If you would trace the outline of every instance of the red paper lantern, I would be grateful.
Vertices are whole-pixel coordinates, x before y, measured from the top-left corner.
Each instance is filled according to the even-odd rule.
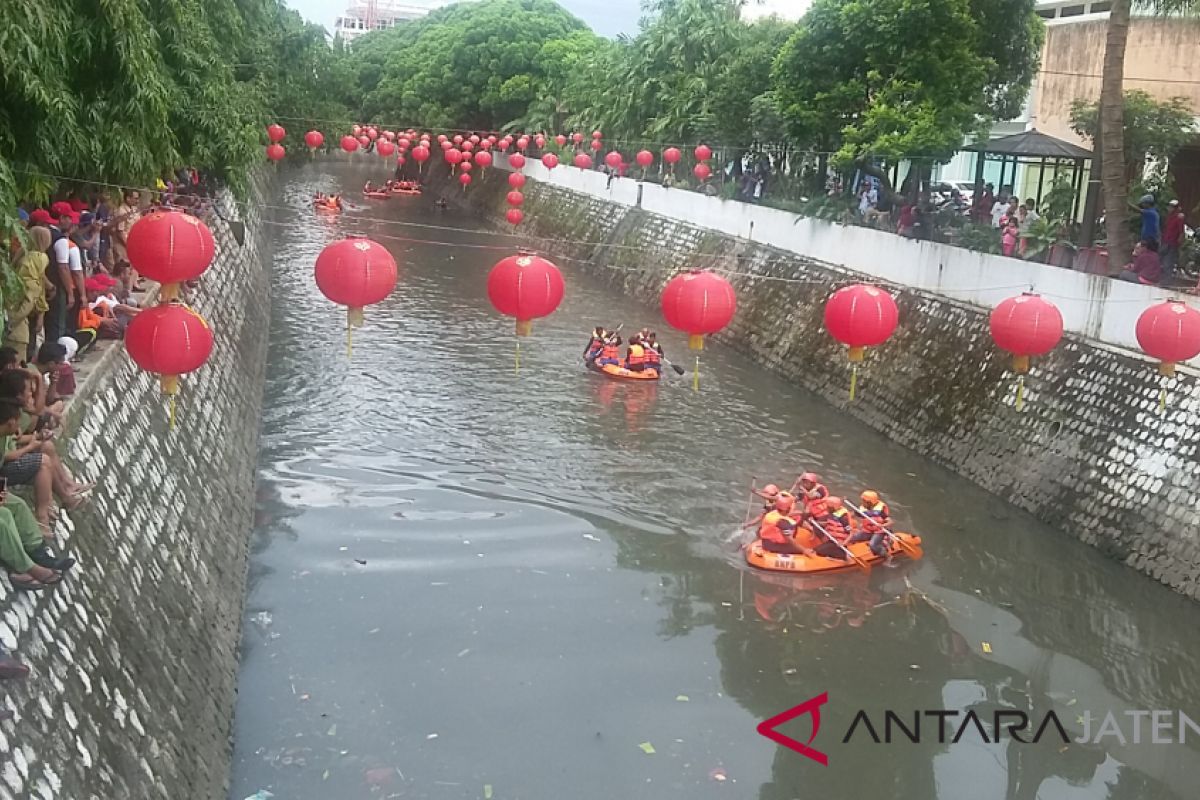
[[[402,149],[408,149],[411,145],[411,139],[407,136],[399,138],[397,145]]]
[[[387,249],[374,241],[360,237],[349,237],[325,246],[315,262],[315,280],[320,291],[331,301],[348,307],[347,322],[349,329],[363,325],[363,307],[383,301],[396,286],[398,270],[396,261]]]
[[[506,218],[508,222],[515,226],[520,224],[524,220],[524,215],[523,211],[517,208],[510,208],[506,213]]]
[[[555,136],[555,142],[559,147],[563,147],[567,142],[567,138],[564,134],[560,134]]]
[[[523,152],[528,148],[529,140],[527,136],[522,136],[516,140],[516,145],[519,150]]]
[[[1140,316],[1135,327],[1136,337],[1143,351],[1160,362],[1159,371],[1163,376],[1174,376],[1176,363],[1185,362],[1200,355],[1200,311],[1179,300],[1169,300],[1147,308]]]
[[[577,132],[572,135],[572,139],[575,144],[578,145],[583,141],[584,137],[582,133]]]
[[[468,185],[473,181],[472,176],[467,172],[462,172],[459,176],[458,180],[465,190]]]
[[[469,172],[472,170],[473,166],[472,162],[468,159],[464,157],[463,161],[459,164],[459,168],[464,172]]]
[[[266,157],[273,162],[277,162],[283,159],[286,154],[285,149],[282,145],[276,144],[271,144],[266,147]]]
[[[507,151],[511,145],[511,141],[506,138],[501,140],[496,144],[496,148],[503,152],[507,152]]]
[[[356,137],[362,133],[362,126],[358,124],[354,124],[352,127],[352,134]]]
[[[455,149],[453,143],[447,140],[440,143],[440,146],[443,152],[453,149]]]
[[[453,138],[453,143],[457,146],[461,145],[465,138],[461,135],[455,135]]]
[[[616,169],[620,167],[623,162],[623,156],[617,151],[610,151],[605,157],[605,163],[611,168]]]
[[[439,144],[447,141],[447,136],[444,134],[439,134],[437,138]]]
[[[346,135],[340,139],[340,145],[343,150],[348,153],[354,153],[359,147],[359,141],[354,136]]]
[[[385,140],[377,142],[376,151],[381,157],[389,157],[393,155],[395,151],[395,146],[392,142]]]
[[[125,332],[125,350],[133,361],[142,369],[159,375],[162,394],[175,395],[178,391],[178,376],[194,371],[204,364],[210,356],[213,345],[213,335],[206,321],[194,311],[176,300],[144,309],[131,320]]]
[[[711,167],[704,163],[695,164],[693,171],[696,177],[702,182],[707,181],[712,173]]]
[[[477,145],[481,142],[481,138],[476,134],[472,134],[469,138],[469,140],[473,145]]]
[[[178,284],[194,279],[203,273],[211,263],[215,253],[213,234],[204,223],[195,217],[175,211],[154,211],[142,216],[130,229],[126,246],[128,259],[133,269],[162,285],[161,297],[168,301],[177,295]]]
[[[636,155],[636,162],[643,170],[651,166],[654,161],[653,153],[647,150],[641,150]]]
[[[390,142],[394,143],[396,138],[396,133],[390,130],[386,130],[382,132],[383,138]]]
[[[534,141],[536,146],[539,150],[544,148],[546,140],[545,135],[537,135]]]
[[[487,282],[487,292],[492,305],[502,314],[516,318],[516,332],[518,336],[528,336],[532,328],[532,320],[549,315],[559,306],[564,293],[564,281],[558,268],[551,262],[539,256],[528,254],[522,254],[503,259],[495,265],[489,274]]]
[[[542,161],[543,165],[549,170],[554,169],[559,163],[559,159],[552,152],[543,156]]]
[[[277,143],[282,141],[286,137],[286,132],[284,128],[277,124],[273,124],[267,127],[268,138],[271,143]]]
[[[362,149],[366,149],[370,146],[371,140],[367,135],[363,135],[358,138],[359,145]]]
[[[506,196],[506,201],[510,206],[517,207],[523,205],[524,198],[522,193],[514,190],[509,192]]]
[[[679,162],[682,155],[680,150],[674,147],[670,147],[663,151],[663,158],[666,163],[673,165]]]
[[[461,144],[460,148],[463,152],[469,154],[474,150],[475,146],[471,141],[465,141]]]
[[[485,168],[492,165],[493,161],[491,154],[485,150],[477,151],[474,157],[475,163],[482,168]]]
[[[597,130],[592,133],[592,138],[594,139],[598,139],[602,138],[602,132],[598,130]]]
[[[694,155],[697,161],[706,161],[711,157],[712,153],[711,149],[707,146],[702,144],[695,148]]]
[[[444,160],[448,163],[453,166],[460,164],[463,160],[463,154],[457,149],[452,147],[444,151]]]
[[[593,166],[592,158],[584,153],[578,153],[574,159],[574,166],[582,170],[589,169]]]
[[[689,349],[703,350],[703,336],[722,330],[732,319],[736,309],[736,295],[734,289],[724,278],[707,271],[693,270],[676,276],[664,287],[661,298],[662,311],[669,325],[689,334]]]
[[[989,323],[990,333],[997,346],[1013,355],[1013,371],[1019,374],[1028,372],[1030,356],[1040,356],[1050,352],[1061,340],[1063,332],[1063,317],[1055,305],[1035,294],[1027,292],[1003,301],[991,312]]]
[[[603,147],[603,142],[598,139],[593,139],[590,146],[592,150],[598,153]]]
[[[367,129],[366,134],[367,138],[371,141],[375,141],[378,137],[379,133],[376,128],[372,127]]]
[[[422,164],[430,158],[430,152],[428,148],[422,145],[414,148],[411,153],[413,159]]]
[[[824,314],[825,325],[834,338],[850,347],[849,360],[853,362],[862,362],[865,348],[881,344],[888,339],[895,329],[898,321],[898,309],[891,295],[878,287],[860,284],[855,284],[836,291],[827,302]]]
[[[402,166],[406,163],[406,159],[403,154],[397,157],[397,165]]]
[[[494,144],[488,140],[484,140],[477,145],[481,150],[486,151],[490,150]]]
[[[520,153],[515,153],[508,157],[508,162],[511,167],[516,170],[522,170],[527,162],[525,156]]]
[[[525,174],[513,172],[508,175],[508,184],[514,189],[520,189],[526,184],[526,178]]]
[[[305,140],[306,146],[310,148],[310,150],[314,150],[322,146],[324,142],[324,136],[320,131],[312,130],[305,134]]]

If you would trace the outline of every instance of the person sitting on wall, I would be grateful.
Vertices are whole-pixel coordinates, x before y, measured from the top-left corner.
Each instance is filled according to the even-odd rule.
[[[72,511],[87,501],[86,492],[91,489],[75,482],[63,466],[52,446],[46,447],[53,437],[53,432],[44,428],[31,435],[21,435],[19,431],[21,407],[19,401],[7,400],[6,405],[12,408],[14,415],[10,433],[3,434],[3,460],[0,464],[0,478],[5,479],[7,486],[32,485],[34,489],[36,518],[43,534],[48,538],[52,535],[50,523],[52,497],[57,493],[64,508]]]
[[[1162,269],[1158,253],[1158,240],[1146,238],[1138,242],[1134,249],[1132,262],[1125,267],[1117,277],[1121,280],[1140,283],[1146,285],[1157,285],[1162,277]]]
[[[12,369],[0,372],[0,401],[17,403],[22,410],[18,444],[40,435],[44,440],[39,451],[48,459],[55,478],[55,485],[64,489],[62,493],[74,497],[82,497],[94,489],[95,484],[78,482],[68,472],[57,452],[53,439],[53,431],[62,424],[57,415],[39,406],[35,385],[41,383],[35,377],[31,382],[29,372],[23,369]]]

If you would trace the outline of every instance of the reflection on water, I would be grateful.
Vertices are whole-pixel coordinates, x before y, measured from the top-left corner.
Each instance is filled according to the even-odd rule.
[[[856,710],[914,709],[1021,710],[1036,718],[1053,709],[1074,737],[1082,710],[1182,709],[1196,717],[1196,607],[1028,518],[721,349],[707,353],[703,390],[671,375],[657,385],[623,385],[586,373],[578,362],[586,331],[596,324],[658,324],[670,354],[683,351],[684,338],[665,332],[656,311],[613,294],[567,264],[568,295],[556,316],[538,322],[514,375],[511,323],[491,312],[483,280],[507,241],[421,198],[397,198],[333,220],[314,219],[306,205],[313,190],[358,187],[368,175],[358,165],[325,166],[296,172],[277,197],[274,300],[258,523],[247,619],[266,610],[245,632],[232,797],[240,800],[263,787],[288,800],[339,798],[762,798],[885,796],[906,799],[1192,798],[1200,787],[1193,742],[1186,745],[939,742],[838,744]],[[803,469],[816,469],[843,492],[870,486],[884,492],[903,525],[926,536],[926,559],[897,568],[801,579],[749,572],[727,542],[744,514],[750,475],[783,483]],[[402,282],[389,301],[371,309],[347,361],[341,312],[320,299],[310,275],[315,254],[341,230],[376,235],[402,261]],[[830,698],[816,745],[831,755],[824,768],[757,735],[756,723],[825,690]],[[452,232],[387,225],[380,217],[461,228]],[[476,247],[438,248],[418,239],[451,240]]]

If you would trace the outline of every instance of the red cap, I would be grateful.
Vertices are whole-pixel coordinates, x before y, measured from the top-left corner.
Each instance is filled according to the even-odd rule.
[[[50,210],[53,215],[57,218],[60,218],[64,216],[70,216],[76,213],[70,203],[66,201],[58,201],[51,205]]]
[[[46,209],[38,208],[29,214],[29,221],[31,225],[47,226],[55,224],[56,220]]]
[[[85,280],[85,290],[89,291],[106,292],[116,284],[117,280],[107,275],[101,274],[97,274],[90,277]]]

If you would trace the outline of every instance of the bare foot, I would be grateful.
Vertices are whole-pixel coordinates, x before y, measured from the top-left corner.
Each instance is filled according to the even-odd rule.
[[[62,574],[54,570],[35,564],[27,573],[31,577],[44,585],[51,585],[62,581]]]

